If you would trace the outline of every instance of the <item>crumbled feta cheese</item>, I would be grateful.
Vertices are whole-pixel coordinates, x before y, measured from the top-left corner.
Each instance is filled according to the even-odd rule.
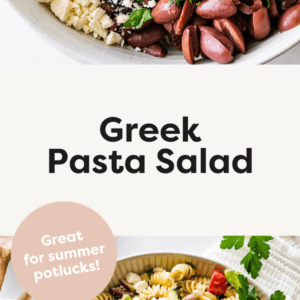
[[[104,29],[99,20],[93,20],[93,21],[89,23],[89,25],[92,31],[94,32],[103,38],[107,38],[108,32],[108,30],[106,29]]]
[[[52,0],[51,3],[51,9],[56,16],[62,21],[64,22],[67,20],[70,13],[70,11],[72,7],[72,2],[71,2],[68,0]]]
[[[89,21],[86,15],[82,15],[79,19],[79,20],[75,27],[78,30],[82,30],[85,25],[86,27],[89,23]]]
[[[119,44],[121,43],[122,39],[121,35],[113,31],[111,31],[107,38],[106,42],[108,45]]]
[[[105,14],[100,20],[101,24],[103,28],[108,28],[114,25],[114,24],[113,20],[108,16],[110,15]]]
[[[131,272],[129,273],[128,273],[126,277],[126,281],[132,284],[135,284],[141,281],[141,277],[138,274]]]
[[[129,16],[124,14],[119,14],[117,17],[117,24],[122,24],[126,22],[129,18]]]
[[[82,7],[83,14],[84,12],[87,16],[90,12],[89,9],[86,7]]]
[[[142,9],[142,5],[141,7],[138,3],[133,3],[134,8],[137,9]]]
[[[67,21],[67,25],[76,27],[79,21],[79,17],[77,16],[73,16]]]
[[[90,17],[95,20],[99,20],[101,18],[105,15],[105,10],[103,10],[103,9],[99,7],[90,14]]]
[[[90,0],[78,0],[78,4],[81,4],[83,6],[88,6],[90,4]]]
[[[134,285],[134,287],[137,293],[140,293],[148,287],[148,283],[145,281],[141,281],[137,283]]]
[[[131,8],[133,3],[133,1],[131,0],[123,0],[122,5],[128,8]]]
[[[141,48],[137,47],[136,46],[135,51],[140,52],[142,51]]]
[[[91,33],[91,28],[89,26],[85,25],[83,27],[84,32],[87,34]]]
[[[156,1],[155,0],[152,0],[148,1],[148,7],[151,8],[152,8],[156,6]]]

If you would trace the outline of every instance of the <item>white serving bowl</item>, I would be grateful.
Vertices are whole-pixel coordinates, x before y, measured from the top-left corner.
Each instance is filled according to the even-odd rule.
[[[118,285],[120,279],[125,279],[127,274],[130,272],[141,274],[145,272],[146,270],[157,267],[161,267],[169,271],[177,264],[182,263],[191,263],[198,271],[200,276],[211,277],[212,273],[216,266],[220,266],[224,268],[232,268],[219,262],[211,260],[202,256],[198,256],[191,254],[164,252],[159,253],[155,252],[156,253],[139,254],[118,259],[115,271],[113,276],[105,291],[109,291],[109,288]],[[271,298],[265,289],[248,277],[249,283],[256,287],[258,293],[262,300]]]
[[[32,26],[32,27],[43,39],[54,47],[70,57],[84,64],[186,64],[181,51],[174,48],[170,50],[166,58],[162,59],[153,57],[149,55],[130,50],[117,47],[108,46],[102,41],[96,40],[91,36],[75,30],[67,26],[56,18],[51,12],[48,6],[40,3],[36,0],[8,0],[16,9]],[[247,65],[252,64],[262,64],[267,62],[278,56],[297,44],[300,40],[300,25],[292,30],[281,34],[277,31],[272,33],[266,40],[259,42],[252,43],[249,47],[245,55],[237,55],[234,60],[233,64],[242,64]],[[217,64],[209,60],[202,60],[197,64]]]

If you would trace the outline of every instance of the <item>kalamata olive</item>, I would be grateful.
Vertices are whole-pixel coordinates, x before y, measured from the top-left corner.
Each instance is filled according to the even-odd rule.
[[[110,288],[110,293],[113,295],[117,297],[122,297],[124,294],[128,294],[129,296],[133,296],[136,294],[130,291],[122,290],[121,289],[117,287],[112,287],[114,288]]]
[[[196,9],[196,13],[201,17],[206,19],[210,19],[227,18],[232,16],[237,13],[237,8],[233,1],[231,0],[205,0],[199,4]]]
[[[142,48],[150,46],[157,42],[162,38],[165,36],[166,32],[162,25],[153,24],[148,27],[144,29],[137,31],[132,32],[126,39],[127,43],[133,47],[138,47]]]
[[[135,292],[135,290],[134,286],[125,280],[121,280],[121,279],[119,280],[121,285],[122,285],[129,290],[133,292]]]
[[[117,23],[116,19],[118,18],[114,17],[113,19],[114,25],[113,25],[109,28],[108,29],[109,32],[114,31],[115,31],[115,28],[116,30],[118,26]]]
[[[177,49],[182,50],[182,35],[176,35],[178,36],[174,36],[173,43],[176,47]]]
[[[270,5],[269,8],[269,16],[272,18],[277,18],[279,16],[276,0],[269,0]]]
[[[262,8],[262,1],[260,0],[243,0],[238,6],[238,10],[245,14],[250,15]]]
[[[173,27],[174,23],[165,23],[167,24],[163,24],[164,28],[170,33],[174,35],[174,32]]]
[[[251,35],[253,35],[255,40],[261,40],[265,38],[270,34],[271,30],[271,24],[270,19],[267,8],[263,7],[258,11],[253,13],[253,14],[250,19],[249,26],[249,31]]]
[[[222,64],[226,64],[232,62],[233,58],[232,54],[234,50],[234,46],[232,42],[220,32],[214,28],[204,26],[200,26],[200,47],[203,53],[212,60]]]
[[[157,4],[152,10],[152,14],[154,22],[158,24],[164,24],[172,22],[177,20],[179,17],[182,9],[177,5],[175,1],[174,2],[171,6],[169,4],[170,0],[159,0]]]
[[[197,15],[194,15],[194,16],[190,22],[189,25],[192,26],[203,26],[207,25],[209,21],[208,19],[204,19]]]
[[[188,23],[191,21],[195,8],[195,4],[191,3],[190,0],[186,0],[184,3],[179,19],[176,21],[173,28],[174,28],[175,35],[181,35],[183,32]]]
[[[286,10],[292,6],[298,1],[296,0],[284,0],[280,2],[280,6],[282,10]]]
[[[137,29],[136,27],[126,27],[127,30],[140,30],[145,28],[149,26],[153,23],[153,19],[151,19],[147,21],[142,24],[141,28]]]
[[[110,13],[114,12],[115,8],[112,6],[106,3],[101,3],[101,8],[105,10],[108,14],[112,14]]]
[[[188,26],[184,31],[182,37],[182,49],[184,57],[188,63],[193,64],[194,64],[195,61],[194,57],[199,57],[200,53],[200,51],[199,30],[197,26]]]
[[[230,18],[230,20],[234,22],[239,28],[242,32],[245,32],[247,29],[248,19],[247,21],[248,16],[247,16],[239,11],[238,10],[237,14]]]
[[[298,4],[288,9],[279,17],[278,24],[278,28],[280,32],[288,31],[288,30],[292,29],[297,26],[300,25],[300,4]]]
[[[159,43],[156,43],[148,47],[143,48],[142,50],[146,53],[153,56],[163,58],[168,54],[167,50],[163,45]]]
[[[244,54],[245,52],[245,44],[242,32],[241,31],[235,23],[228,19],[217,19],[215,20],[214,21],[214,27],[221,32],[228,38],[232,41],[234,45],[238,52]]]

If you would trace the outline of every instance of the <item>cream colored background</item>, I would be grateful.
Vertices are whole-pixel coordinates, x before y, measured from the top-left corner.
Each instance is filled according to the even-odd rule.
[[[198,77],[187,77],[188,66],[179,74],[176,66],[168,68],[170,73],[157,72],[157,66],[124,68],[82,66],[78,68],[66,67],[4,68],[0,78],[1,86],[1,114],[0,121],[1,135],[0,178],[1,182],[0,197],[5,204],[5,214],[0,219],[1,235],[13,235],[23,219],[36,208],[55,201],[70,201],[84,204],[99,213],[110,226],[115,235],[191,235],[244,234],[299,235],[299,176],[300,158],[299,125],[299,77],[290,75],[297,67],[288,69],[279,67],[201,68],[202,72]],[[208,157],[218,154],[237,155],[245,153],[247,147],[253,147],[253,174],[213,174],[182,174],[177,171],[167,175],[159,173],[155,168],[159,164],[156,153],[163,148],[171,148],[175,154],[174,158],[184,154],[199,155],[200,147],[207,148]],[[185,142],[166,143],[160,139],[152,144],[144,142],[134,134],[134,142],[108,143],[100,135],[99,129],[102,121],[109,116],[117,116],[123,119],[123,123],[154,123],[160,128],[167,123],[175,123],[181,126],[183,116],[189,116],[189,123],[199,123],[198,132],[203,141],[199,143]],[[48,163],[49,148],[65,148],[70,156],[80,154],[94,156],[98,154],[110,155],[115,149],[125,157],[134,154],[146,155],[146,174],[134,174],[125,172],[117,175],[109,171],[104,174],[74,174],[67,164],[55,174],[49,174]],[[228,70],[241,74],[233,78]],[[119,81],[111,80],[119,73]],[[160,87],[155,87],[155,82],[162,82]],[[245,79],[246,71],[250,78]]]

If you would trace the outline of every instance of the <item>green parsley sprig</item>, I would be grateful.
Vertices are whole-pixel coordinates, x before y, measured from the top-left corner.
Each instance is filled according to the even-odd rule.
[[[244,265],[246,271],[250,274],[253,279],[257,278],[262,267],[261,259],[268,259],[270,254],[270,245],[266,243],[274,238],[270,236],[251,236],[248,245],[250,249],[248,254],[242,259],[241,264]],[[244,245],[245,240],[245,236],[223,236],[223,240],[222,240],[220,245],[221,249],[232,249],[233,247],[237,250],[241,249]]]
[[[249,285],[247,277],[244,277],[246,276],[240,274],[239,276],[238,274],[238,279],[240,282],[240,286],[238,290],[239,298],[241,300],[260,300],[260,298],[256,293],[256,288],[251,285]],[[270,300],[284,300],[287,298],[286,297],[282,291],[277,290],[277,291],[273,293],[270,297]]]

